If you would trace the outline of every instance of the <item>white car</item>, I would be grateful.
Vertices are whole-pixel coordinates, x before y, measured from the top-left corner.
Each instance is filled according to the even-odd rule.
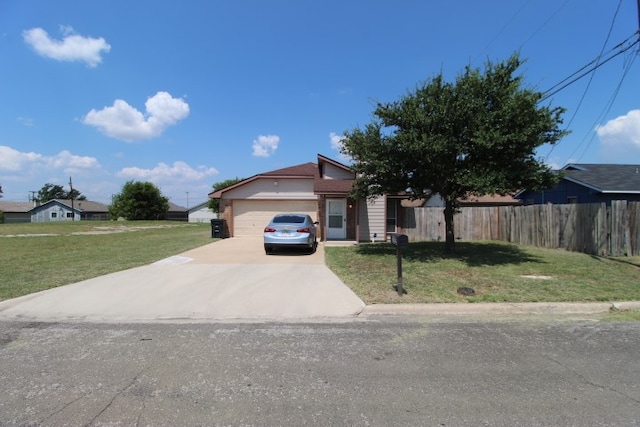
[[[309,215],[305,214],[291,213],[283,213],[275,216],[264,229],[264,247],[266,254],[272,254],[276,248],[292,248],[299,247],[305,249],[311,254],[315,251],[317,243],[317,228],[318,222],[314,222]]]

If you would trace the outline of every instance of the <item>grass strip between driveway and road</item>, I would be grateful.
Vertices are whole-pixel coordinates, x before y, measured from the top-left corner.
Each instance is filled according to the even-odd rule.
[[[520,246],[499,242],[458,242],[456,254],[444,254],[444,244],[440,242],[411,242],[403,257],[403,281],[407,294],[400,296],[393,290],[397,277],[396,249],[389,243],[375,243],[344,247],[325,247],[326,262],[330,269],[366,303],[538,302],[640,301],[640,257],[609,258],[557,250]],[[14,224],[0,224],[0,301],[126,269],[148,264],[212,242],[210,224],[163,221],[111,221],[99,222],[62,222]],[[458,288],[473,288],[475,295],[467,296],[458,293]]]

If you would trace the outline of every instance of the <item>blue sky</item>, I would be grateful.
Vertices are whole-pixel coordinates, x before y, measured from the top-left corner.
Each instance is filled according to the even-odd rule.
[[[451,82],[468,65],[483,68],[486,61],[502,61],[518,50],[527,61],[520,71],[527,85],[545,92],[604,53],[605,58],[639,29],[636,0],[473,0],[451,1],[396,0],[392,1],[299,0],[133,1],[3,0],[0,6],[0,179],[5,201],[25,201],[46,183],[68,186],[70,176],[75,187],[90,200],[108,203],[127,180],[153,181],[172,202],[186,207],[205,201],[213,183],[316,160],[317,153],[340,160],[339,140],[344,131],[371,122],[375,101],[392,102],[440,72]],[[538,155],[556,168],[570,162],[593,163],[640,163],[640,68],[637,44],[546,100],[552,105],[568,108],[563,119],[572,133],[553,149],[541,147]]]

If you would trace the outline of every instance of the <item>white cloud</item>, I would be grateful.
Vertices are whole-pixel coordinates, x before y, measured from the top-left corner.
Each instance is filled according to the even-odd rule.
[[[58,170],[66,173],[84,170],[94,170],[100,167],[99,163],[95,158],[86,156],[77,156],[65,150],[53,156],[45,156],[41,154],[32,152],[20,152],[8,146],[0,146],[0,172],[9,172],[26,171],[36,169]]]
[[[339,155],[340,161],[351,162],[354,160],[349,156],[342,152],[343,146],[343,141],[345,137],[343,135],[339,135],[333,132],[330,132],[329,136],[332,149],[337,151]]]
[[[596,127],[596,131],[605,150],[605,157],[611,157],[617,155],[624,156],[619,159],[626,160],[631,153],[640,154],[640,109],[630,111],[625,115],[621,116],[609,121],[603,125]]]
[[[31,152],[26,153],[24,152],[20,152],[7,146],[0,146],[0,172],[9,172],[20,171],[26,169],[32,165],[42,162],[43,156],[37,153]]]
[[[78,172],[82,170],[92,170],[101,166],[94,157],[74,155],[66,150],[64,150],[54,156],[44,158],[46,162],[52,169],[61,169],[68,173],[74,172]]]
[[[146,169],[135,167],[131,167],[123,168],[117,175],[119,177],[141,181],[149,181],[156,184],[165,183],[183,183],[196,181],[200,181],[206,178],[218,175],[219,173],[215,168],[203,166],[199,166],[195,168],[191,167],[187,163],[180,161],[175,161],[172,166],[164,163],[160,163],[152,169]]]
[[[253,141],[253,156],[258,157],[268,157],[274,154],[278,147],[280,140],[279,136],[273,135],[259,135],[257,139]]]
[[[189,113],[189,105],[180,98],[173,98],[169,93],[161,91],[147,99],[145,105],[146,111],[145,115],[124,101],[119,99],[114,102],[113,106],[104,108],[98,111],[93,109],[82,119],[82,123],[97,127],[101,132],[111,137],[129,142],[156,137],[162,134],[167,127],[174,125],[179,121],[187,117]]]
[[[102,62],[102,52],[108,53],[112,47],[102,38],[85,37],[74,33],[72,28],[68,26],[62,26],[61,31],[65,37],[61,40],[57,40],[50,38],[47,32],[41,28],[35,28],[23,31],[23,40],[32,47],[39,55],[61,61],[79,61],[84,62],[90,67],[94,67]]]

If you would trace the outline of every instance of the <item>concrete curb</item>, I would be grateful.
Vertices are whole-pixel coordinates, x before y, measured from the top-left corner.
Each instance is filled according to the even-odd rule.
[[[503,315],[526,314],[599,314],[614,311],[640,311],[640,301],[623,302],[573,303],[470,303],[414,304],[379,304],[367,305],[359,316],[392,315]]]

